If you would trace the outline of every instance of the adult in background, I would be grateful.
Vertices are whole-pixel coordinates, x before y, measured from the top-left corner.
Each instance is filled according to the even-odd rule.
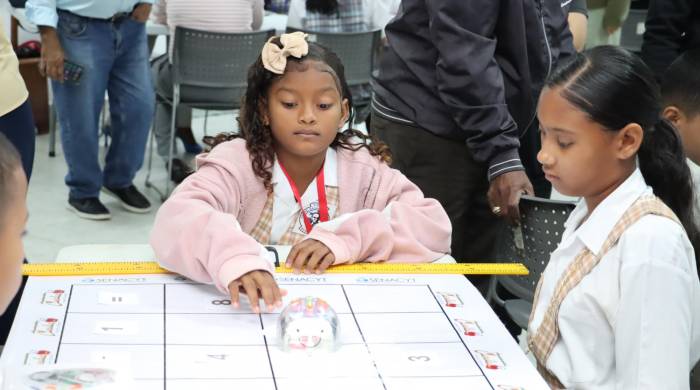
[[[589,48],[602,45],[619,45],[621,37],[621,28],[629,13],[631,0],[587,0],[588,6],[588,33],[586,41],[586,47]]]
[[[650,0],[646,22],[641,54],[644,61],[653,71],[657,80],[661,80],[664,73],[671,63],[685,51],[696,48],[700,48],[700,0]]]
[[[574,48],[577,52],[581,52],[585,47],[588,31],[588,27],[587,25],[588,21],[587,0],[573,0],[564,8],[568,8],[568,14],[567,18],[570,30],[572,35]]]
[[[143,213],[149,212],[152,206],[133,184],[133,180],[142,163],[152,117],[155,98],[149,68],[145,24],[151,9],[151,0],[100,1],[96,0],[28,0],[26,4],[27,17],[40,28],[42,44],[41,68],[51,80],[62,137],[62,145],[68,167],[68,173],[65,180],[70,190],[68,208],[81,217],[96,220],[111,219],[110,212],[99,199],[100,189],[117,198],[123,207],[130,212]],[[111,142],[107,151],[104,171],[100,166],[98,159],[98,118],[104,102],[105,91],[109,95],[111,126]],[[77,81],[74,77],[78,75],[72,71],[78,67],[83,68]],[[63,77],[66,68],[69,72],[68,79]]]
[[[227,33],[248,32],[259,29],[263,21],[263,0],[204,0],[200,1],[182,0],[160,0],[155,3],[151,17],[155,23],[168,25],[171,36],[174,36],[174,31],[177,26],[207,31]],[[165,101],[158,101],[154,131],[157,143],[157,152],[166,161],[171,141],[170,129],[172,106]],[[174,39],[170,39],[170,46],[167,53],[154,60],[152,66],[153,77],[158,93],[172,100],[173,85],[171,55]],[[198,154],[201,149],[192,135],[191,124],[191,110],[181,104],[178,109],[176,122],[177,134],[182,140],[188,153]],[[222,99],[239,100],[245,90],[233,97],[229,91],[217,91],[210,88],[187,87],[186,94],[191,99],[204,102],[209,100],[218,101]],[[172,180],[179,183],[192,171],[182,159],[173,158]],[[224,93],[223,97],[218,94]]]
[[[290,0],[287,26],[291,28],[321,32],[359,32],[383,29],[386,24],[394,15],[397,1],[383,0]],[[370,102],[372,91],[371,86],[367,84],[350,87],[356,111],[354,118],[356,123],[364,122],[370,112]]]
[[[518,204],[521,194],[533,194],[548,197],[551,189],[536,160],[539,137],[535,118],[537,98],[547,75],[559,62],[574,52],[567,21],[566,1],[502,0],[403,0],[397,16],[385,28],[389,45],[382,58],[372,100],[372,132],[389,145],[394,155],[394,166],[420,187],[427,197],[437,198],[446,209],[453,226],[452,255],[459,261],[490,261],[500,227],[498,216],[518,220]],[[473,282],[484,292],[488,280],[473,278]],[[528,175],[534,180],[534,190]]]

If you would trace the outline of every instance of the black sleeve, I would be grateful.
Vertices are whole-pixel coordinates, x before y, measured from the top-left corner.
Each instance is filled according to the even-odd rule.
[[[568,13],[579,13],[584,15],[588,18],[587,1],[585,0],[572,0],[570,4],[569,5]]]
[[[518,151],[519,142],[517,126],[510,114],[505,99],[505,88],[502,72],[494,56],[496,49],[495,27],[499,19],[499,1],[491,0],[429,0],[425,2],[428,13],[430,40],[435,46],[438,52],[438,58],[435,66],[438,93],[442,101],[448,106],[457,125],[466,132],[468,146],[478,161],[486,161],[489,166],[489,179],[510,171],[524,170],[519,158]]]
[[[642,57],[646,63],[654,72],[659,80],[667,68],[681,53],[681,47],[683,36],[692,20],[691,0],[650,0],[646,23],[646,29],[643,37],[642,52]]]

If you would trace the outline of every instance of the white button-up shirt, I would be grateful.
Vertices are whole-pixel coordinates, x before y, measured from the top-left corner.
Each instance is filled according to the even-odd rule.
[[[562,301],[558,319],[560,335],[545,366],[568,388],[595,389],[689,389],[689,371],[700,357],[700,285],[693,249],[682,227],[671,219],[648,214],[628,228],[595,268]],[[638,168],[630,177],[596,207],[586,221],[582,223],[588,211],[585,201],[581,201],[567,220],[561,244],[553,253],[546,269],[530,332],[534,332],[539,326],[559,280],[573,259],[586,247],[597,254],[612,229],[623,214],[639,197],[653,193]]]
[[[277,244],[289,227],[292,222],[294,222],[294,232],[301,234],[307,234],[306,229],[300,207],[295,198],[290,184],[276,159],[275,159],[272,179],[274,198],[273,206],[272,225],[269,244]],[[334,149],[329,147],[327,150],[323,169],[325,186],[338,187],[337,153]],[[316,178],[314,178],[305,191],[301,198],[304,209],[309,211],[318,210],[319,205]],[[329,214],[331,218],[336,214],[336,205],[328,204]],[[312,224],[315,224],[315,221],[310,217]]]

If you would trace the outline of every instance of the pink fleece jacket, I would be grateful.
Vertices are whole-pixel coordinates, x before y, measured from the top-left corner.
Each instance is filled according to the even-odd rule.
[[[150,242],[161,266],[200,282],[212,282],[225,293],[230,282],[253,270],[274,271],[272,265],[260,255],[262,246],[248,234],[258,222],[267,198],[267,193],[262,180],[254,174],[244,140],[238,139],[218,145],[212,152],[197,157],[198,170],[180,185],[158,211],[151,235]],[[420,190],[398,171],[381,162],[364,148],[355,152],[337,148],[338,170],[339,208],[335,219],[315,225],[308,237],[322,242],[333,252],[336,264],[364,261],[419,262],[431,262],[450,251],[451,224],[445,211],[436,200],[425,198]]]

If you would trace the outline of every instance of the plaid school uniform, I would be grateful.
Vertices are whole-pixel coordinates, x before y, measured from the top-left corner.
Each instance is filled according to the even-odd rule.
[[[611,248],[616,245],[619,239],[626,229],[646,215],[651,214],[666,217],[680,224],[678,219],[671,209],[655,196],[642,196],[630,206],[613,228],[597,255],[584,248],[567,268],[558,282],[551,300],[545,312],[542,322],[536,331],[528,334],[528,346],[536,358],[538,370],[552,389],[564,389],[564,387],[556,376],[547,369],[545,365],[559,337],[558,315],[561,304],[569,292],[578,285],[585,276],[589,274]],[[535,293],[533,302],[537,303],[543,278],[540,277]],[[529,323],[531,326],[534,316],[534,306],[530,316]]]
[[[358,32],[367,31],[369,27],[364,20],[362,0],[340,0],[338,3],[338,9],[334,14],[330,15],[307,11],[306,16],[302,18],[302,25],[305,30],[321,32]]]
[[[265,244],[269,244],[272,228],[272,222],[274,199],[274,193],[269,192],[266,202],[260,217],[255,227],[251,230],[250,235],[260,243]],[[301,208],[294,216],[286,231],[275,244],[280,245],[293,245],[299,242],[305,238],[306,234],[299,233],[296,228],[298,222],[301,217]],[[339,201],[339,195],[338,188],[333,186],[325,186],[326,197],[330,214],[329,219],[335,218],[338,209]]]

